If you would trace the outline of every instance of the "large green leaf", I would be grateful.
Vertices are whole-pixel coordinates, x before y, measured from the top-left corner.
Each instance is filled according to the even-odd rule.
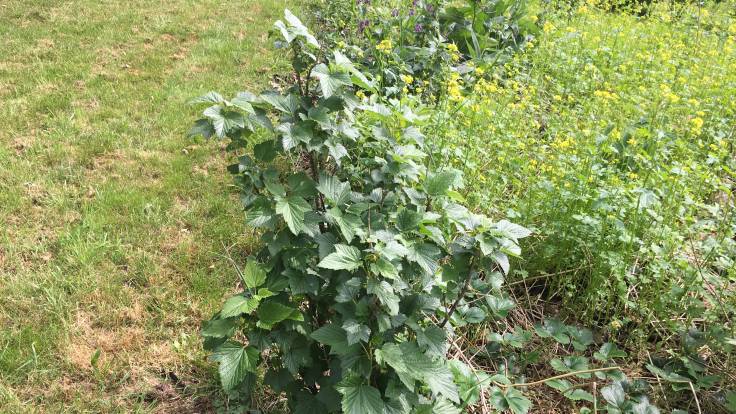
[[[515,414],[526,414],[531,407],[531,402],[526,398],[517,390],[514,388],[508,388],[504,390],[497,387],[494,387],[491,392],[490,399],[493,406],[500,411],[510,410]]]
[[[506,220],[502,220],[495,224],[496,230],[501,232],[506,236],[516,240],[530,236],[532,232],[528,229],[524,227],[517,224],[512,223]]]
[[[459,171],[451,170],[431,174],[425,182],[425,190],[429,196],[444,196],[453,187],[458,185],[460,181],[460,176]]]
[[[377,355],[397,372],[401,380],[409,389],[413,389],[413,380],[423,381],[435,395],[441,395],[456,403],[459,403],[459,394],[451,370],[439,359],[435,360],[424,354],[414,342],[404,342],[399,345],[388,343],[383,346]]]
[[[624,351],[619,349],[614,343],[606,342],[601,346],[600,350],[594,353],[593,357],[597,360],[605,362],[613,358],[622,358],[627,356],[627,353]]]
[[[362,263],[362,260],[360,250],[352,246],[341,244],[335,244],[335,251],[324,258],[318,265],[320,267],[333,270],[345,270],[352,271],[360,267]]]
[[[416,331],[418,344],[422,347],[427,349],[430,354],[437,356],[444,356],[447,350],[446,334],[445,330],[435,325],[432,325],[424,329]]]
[[[244,295],[237,295],[228,299],[223,306],[221,313],[222,317],[232,317],[239,316],[242,314],[249,314],[256,310],[260,301],[259,297],[246,298]]]
[[[316,194],[315,184],[313,180],[307,176],[304,172],[300,172],[295,174],[290,175],[287,179],[291,193],[291,194],[306,198],[314,197]]]
[[[618,383],[614,383],[601,389],[601,394],[608,403],[615,407],[619,409],[623,409],[626,399],[625,391],[622,386]]]
[[[434,274],[439,268],[438,262],[441,252],[441,250],[435,245],[428,243],[416,243],[408,247],[407,259],[416,262],[423,270],[429,274]]]
[[[390,279],[398,279],[399,275],[398,270],[394,264],[390,261],[384,257],[380,257],[377,261],[371,264],[371,269],[374,273],[379,274],[384,277]]]
[[[363,234],[362,229],[363,223],[360,217],[354,214],[347,213],[343,213],[340,209],[335,207],[328,210],[327,215],[328,219],[337,224],[346,241],[349,242],[354,238],[356,234]]]
[[[259,356],[258,350],[251,346],[245,347],[238,343],[233,341],[228,341],[217,347],[211,358],[219,362],[219,372],[222,385],[225,390],[232,390],[244,380],[248,373],[255,373]]]
[[[371,329],[366,325],[358,322],[354,320],[348,320],[342,326],[345,331],[348,345],[353,345],[357,344],[361,342],[369,342],[370,338]]]
[[[356,376],[347,379],[340,383],[337,388],[338,392],[343,395],[342,404],[342,409],[345,414],[383,414],[384,408],[384,404],[379,390],[369,385],[363,384],[363,379]]]
[[[327,324],[311,333],[311,337],[321,343],[330,346],[333,351],[339,351],[339,348],[348,346],[347,341],[347,334],[345,330],[336,324]]]
[[[276,212],[282,216],[293,234],[297,235],[305,228],[304,221],[304,217],[306,212],[311,210],[311,206],[302,197],[294,196],[289,196],[289,197],[277,199],[276,208]]]
[[[205,322],[201,333],[203,337],[222,338],[229,337],[233,335],[237,325],[236,318],[228,318],[226,319],[213,319]]]
[[[217,105],[206,109],[203,113],[206,117],[210,119],[218,137],[223,138],[234,129],[239,128],[244,128],[245,122],[243,115],[237,112],[224,110],[221,106]]]
[[[345,56],[339,51],[334,51],[334,58],[336,65],[343,69],[348,71],[352,76],[352,81],[361,88],[370,90],[374,88],[374,84],[359,70],[354,66],[350,59]]]
[[[317,186],[317,190],[324,195],[327,200],[336,206],[340,206],[350,200],[349,199],[351,190],[350,188],[350,184],[346,182],[340,182],[338,178],[330,175],[322,174],[319,179],[319,183]]]
[[[282,21],[277,21],[275,25],[281,32],[287,42],[291,43],[295,38],[302,36],[310,46],[318,49],[320,46],[316,38],[310,34],[307,28],[292,12],[285,8],[284,16],[288,24],[288,28]]]
[[[257,312],[257,315],[259,319],[258,325],[266,330],[275,324],[288,319],[295,320],[303,320],[303,316],[299,310],[282,304],[277,302],[269,301],[260,305]]]
[[[192,104],[207,103],[220,104],[226,102],[224,98],[218,92],[211,91],[206,94],[193,99],[189,102]]]
[[[385,281],[380,281],[372,278],[367,281],[367,292],[370,294],[376,295],[381,303],[388,308],[390,316],[398,315],[399,311],[399,298],[395,293],[391,285]]]
[[[349,74],[341,71],[333,70],[324,64],[318,64],[312,71],[311,76],[318,78],[323,95],[328,98],[337,92],[340,87],[353,85]]]
[[[248,288],[253,289],[261,286],[266,280],[266,272],[261,265],[253,260],[249,260],[246,265],[243,272],[244,282]]]
[[[432,414],[459,414],[461,413],[460,409],[455,406],[452,402],[446,399],[439,399],[432,405]]]
[[[398,213],[396,217],[396,225],[400,232],[407,232],[411,231],[418,230],[418,227],[422,220],[422,215],[419,213],[405,208]]]

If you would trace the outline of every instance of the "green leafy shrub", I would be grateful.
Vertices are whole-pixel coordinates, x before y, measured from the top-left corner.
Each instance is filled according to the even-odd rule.
[[[398,0],[384,1],[354,0],[338,0],[324,3],[317,7],[317,14],[321,25],[329,28],[321,32],[324,43],[343,50],[346,55],[376,77],[382,95],[389,97],[410,94],[421,96],[425,102],[436,102],[443,93],[448,79],[448,68],[453,67],[461,73],[472,72],[474,67],[489,67],[506,60],[537,34],[536,17],[528,14],[526,2],[518,0],[468,0],[460,2],[444,0]],[[422,80],[420,84],[406,79]]]
[[[229,169],[241,191],[247,224],[262,230],[263,247],[240,272],[241,291],[227,300],[220,311],[202,327],[205,345],[219,364],[221,382],[226,391],[247,391],[257,379],[259,366],[265,370],[264,382],[277,392],[285,392],[292,412],[398,413],[419,412],[460,412],[458,408],[474,402],[487,384],[476,380],[488,376],[457,361],[448,362],[444,356],[453,337],[453,327],[481,323],[496,311],[503,275],[509,271],[509,256],[520,255],[518,240],[529,235],[529,230],[504,220],[495,222],[464,207],[457,189],[463,186],[461,174],[455,169],[428,169],[421,105],[382,99],[375,82],[340,52],[324,49],[299,20],[289,12],[275,25],[283,38],[279,45],[290,53],[296,83],[283,91],[255,95],[244,91],[228,101],[214,91],[194,101],[208,106],[191,134],[230,139],[229,148],[240,157]],[[503,404],[520,407],[529,405],[525,398],[512,389],[497,396]],[[356,87],[373,93],[371,101],[356,99]]]

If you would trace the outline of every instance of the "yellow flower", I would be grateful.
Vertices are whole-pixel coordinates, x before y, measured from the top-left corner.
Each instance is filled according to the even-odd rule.
[[[543,26],[543,30],[545,33],[549,33],[556,29],[555,28],[555,27],[551,22],[547,21],[546,21]]]
[[[700,135],[702,132],[702,128],[704,124],[704,120],[700,117],[696,117],[690,120],[691,128],[691,133],[695,135]]]
[[[376,46],[377,50],[387,53],[391,51],[393,47],[392,42],[390,39],[384,39]]]
[[[401,75],[400,77],[403,82],[409,85],[410,83],[411,85],[414,81],[414,78],[410,75]]]

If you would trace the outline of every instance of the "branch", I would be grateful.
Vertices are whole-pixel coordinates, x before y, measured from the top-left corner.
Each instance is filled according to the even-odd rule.
[[[568,377],[578,375],[591,373],[598,372],[616,370],[621,370],[620,366],[609,367],[592,369],[571,372],[528,383],[518,383],[507,385],[494,382],[494,386],[495,385],[501,388],[526,387],[542,384],[548,381],[565,378]]]
[[[447,323],[459,304],[459,303],[464,297],[468,289],[473,272],[472,266],[475,256],[471,257],[471,258],[467,276],[465,280],[464,284],[456,299],[449,309],[443,321],[438,327],[443,328]]]

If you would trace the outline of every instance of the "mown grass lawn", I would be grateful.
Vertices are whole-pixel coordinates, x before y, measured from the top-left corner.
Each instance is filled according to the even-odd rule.
[[[227,93],[266,86],[268,74],[280,72],[266,32],[285,6],[296,6],[288,0],[188,1],[27,1],[11,0],[0,3],[0,172],[0,412],[62,412],[187,412],[207,405],[196,396],[215,384],[216,376],[205,363],[197,332],[200,320],[210,315],[233,280],[226,252],[238,258],[249,250],[237,203],[228,195],[224,161],[216,147],[190,141],[184,136],[194,112],[185,102],[215,86]]]

